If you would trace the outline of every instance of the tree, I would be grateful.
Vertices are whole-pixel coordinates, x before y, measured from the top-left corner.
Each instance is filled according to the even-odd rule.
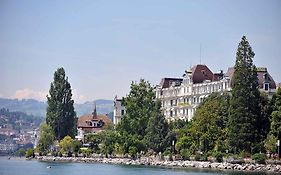
[[[230,113],[228,127],[229,144],[230,144],[232,151],[236,153],[244,151],[248,153],[251,153],[256,145],[262,141],[259,135],[258,126],[260,123],[260,119],[261,111],[259,102],[260,96],[258,80],[256,68],[253,62],[254,53],[250,45],[245,36],[243,36],[241,42],[239,43],[236,55],[236,62],[234,68],[234,72],[231,84],[232,88],[232,94],[230,102]]]
[[[74,143],[73,145],[74,140],[69,136],[65,136],[59,143],[59,147],[61,148],[61,152],[64,153],[65,153],[69,156],[71,157],[72,153],[74,150]]]
[[[60,140],[66,136],[68,135],[72,137],[72,139],[75,135],[76,131],[76,124],[77,120],[75,111],[74,110],[74,105],[73,107],[74,102],[72,99],[72,92],[70,84],[67,77],[65,76],[65,72],[63,68],[59,68],[54,74],[54,80],[51,84],[49,92],[49,94],[47,97],[47,101],[48,105],[47,109],[46,120],[47,124],[51,127],[54,132],[55,136],[56,139]]]
[[[131,87],[131,91],[127,97],[123,98],[123,102],[126,108],[126,114],[121,121],[117,126],[117,130],[120,134],[120,144],[122,148],[122,153],[128,153],[130,148],[131,153],[136,151],[139,152],[146,150],[145,139],[144,139],[148,132],[152,133],[151,130],[147,130],[148,123],[149,119],[152,123],[153,121],[149,118],[157,117],[160,113],[159,108],[156,103],[155,98],[154,88],[150,84],[150,83],[142,79],[138,82],[140,83],[132,82]]]
[[[160,110],[161,106],[161,102],[160,101],[156,101],[156,105],[155,107],[154,114],[149,118],[148,125],[146,130],[147,134],[145,137],[146,140],[150,149],[152,149],[157,152],[164,152],[166,147],[167,147],[169,142],[168,141],[167,135],[169,131],[169,127],[168,124]]]
[[[196,146],[196,147],[202,149],[199,151],[207,152],[211,150],[220,151],[225,151],[226,147],[225,145],[227,126],[229,103],[230,96],[226,93],[222,94],[217,93],[213,93],[203,101],[203,103],[198,107],[192,120],[191,126],[189,130],[190,135],[192,139],[188,139],[188,137],[184,137],[178,141],[180,142],[189,141],[191,140]],[[186,146],[190,146],[191,143],[187,144],[185,143]],[[187,148],[189,147],[184,147]]]
[[[281,140],[281,88],[278,88],[276,93],[273,97],[272,99],[273,107],[273,112],[271,114],[271,128],[270,132],[279,140]],[[279,145],[279,158],[281,157],[280,152],[281,154],[281,149]]]
[[[277,140],[277,139],[274,135],[270,134],[269,133],[265,141],[264,146],[266,150],[270,155],[275,153],[276,152],[277,144],[276,146]]]
[[[19,148],[17,152],[17,155],[21,157],[22,156],[24,156],[25,152],[23,148]]]
[[[154,115],[155,115],[155,104],[156,106],[155,99],[155,94],[153,88],[150,84],[150,83],[142,79],[141,79],[139,83],[133,82],[132,82],[131,86],[131,90],[128,96],[122,99],[126,108],[126,114],[123,118],[118,128],[120,132],[127,132],[131,134],[135,134],[144,137],[146,134],[146,129],[148,122],[149,118]]]
[[[40,154],[42,155],[46,155],[51,145],[53,144],[54,140],[54,136],[53,131],[50,126],[49,127],[46,123],[42,123],[44,124],[41,124],[40,129],[39,141],[38,142],[37,148],[36,148],[39,153]]]
[[[25,157],[28,158],[32,157],[33,159],[35,157],[34,152],[34,150],[30,148],[28,148],[25,153]]]

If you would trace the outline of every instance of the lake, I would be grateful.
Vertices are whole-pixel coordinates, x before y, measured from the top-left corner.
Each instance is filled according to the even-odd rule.
[[[264,175],[267,173],[250,173],[227,171],[218,171],[204,170],[188,168],[181,169],[177,168],[167,168],[155,167],[143,166],[121,165],[117,165],[94,163],[90,164],[86,163],[72,163],[50,162],[42,162],[34,160],[28,160],[12,157],[9,161],[8,157],[0,157],[0,175],[81,175],[85,174],[94,175],[94,174],[101,175]],[[52,168],[47,168],[50,166]]]

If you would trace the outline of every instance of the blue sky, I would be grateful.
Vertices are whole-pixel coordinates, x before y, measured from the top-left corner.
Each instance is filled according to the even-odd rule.
[[[131,82],[143,78],[154,84],[158,84],[162,77],[178,77],[191,66],[200,63],[200,44],[201,46],[201,63],[207,65],[214,73],[221,69],[225,71],[229,67],[234,65],[236,50],[242,36],[246,35],[256,55],[254,59],[256,66],[266,66],[276,82],[281,82],[280,68],[281,64],[281,0],[237,0],[233,1],[217,0],[183,0],[167,1],[163,0],[119,1],[101,1],[97,0],[85,1],[42,1],[32,0],[20,1],[0,0],[0,97],[13,98],[32,98],[44,100],[50,86],[54,71],[59,67],[64,67],[74,92],[74,99],[80,103],[89,100],[102,98],[113,99],[115,95],[122,96],[128,94]]]

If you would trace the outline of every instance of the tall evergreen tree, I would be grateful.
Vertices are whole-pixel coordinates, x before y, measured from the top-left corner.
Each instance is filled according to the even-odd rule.
[[[74,136],[76,132],[76,124],[77,120],[76,115],[73,104],[74,104],[74,100],[72,100],[72,92],[70,84],[67,77],[65,76],[65,72],[63,68],[59,68],[54,74],[54,80],[51,84],[49,92],[49,94],[47,97],[47,102],[48,104],[46,118],[46,123],[51,127],[54,132],[55,136],[56,139],[60,140],[64,138],[64,137],[68,135],[72,137],[74,137]]]
[[[237,152],[246,151],[244,152],[252,153],[257,145],[261,140],[259,133],[258,127],[261,121],[261,112],[259,100],[260,100],[260,96],[258,80],[256,68],[253,62],[254,53],[250,45],[245,36],[243,36],[241,42],[239,43],[236,55],[236,60],[232,82],[232,96],[230,102],[230,113],[228,126],[229,132],[229,143],[232,149],[232,151]]]

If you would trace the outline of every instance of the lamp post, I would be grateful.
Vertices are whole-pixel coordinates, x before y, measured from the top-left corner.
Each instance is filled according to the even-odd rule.
[[[280,158],[281,157],[280,154],[280,140],[277,140],[277,144],[278,158]]]

